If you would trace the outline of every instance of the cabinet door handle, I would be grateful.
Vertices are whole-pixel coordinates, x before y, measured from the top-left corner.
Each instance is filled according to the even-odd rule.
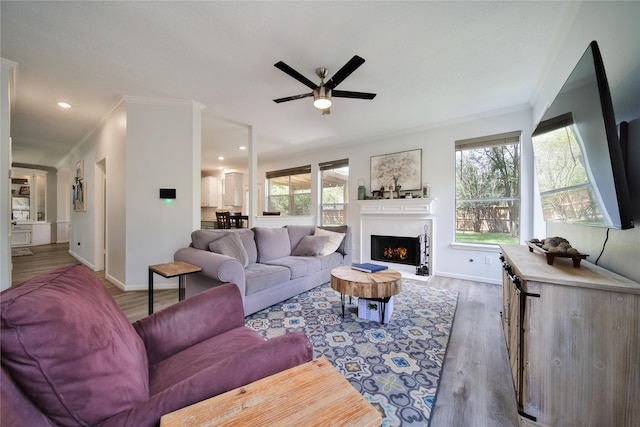
[[[521,286],[521,282],[520,278],[516,275],[509,275],[513,283],[517,293],[520,295],[523,295],[527,297],[540,297],[540,294],[536,293],[530,293],[523,290]]]

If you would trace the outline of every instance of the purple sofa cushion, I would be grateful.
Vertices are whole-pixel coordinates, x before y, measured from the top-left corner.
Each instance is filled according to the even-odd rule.
[[[2,363],[9,371],[14,381],[50,419],[61,425],[91,425],[96,424],[118,413],[129,409],[149,398],[147,357],[142,340],[106,290],[91,271],[79,264],[60,268],[3,291],[0,297],[0,303]]]
[[[268,261],[292,255],[288,231],[287,228],[273,228],[255,227],[254,231],[256,238],[256,243],[258,251],[258,262],[262,263]]]
[[[265,340],[253,330],[245,326],[241,326],[194,345],[150,367],[150,392],[152,396],[181,382],[218,363],[223,360],[236,355],[240,352],[252,347],[264,344]],[[215,380],[222,380],[222,376],[234,376],[235,372],[219,372]]]

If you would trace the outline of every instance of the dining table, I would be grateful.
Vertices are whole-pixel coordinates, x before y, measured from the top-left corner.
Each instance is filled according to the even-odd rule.
[[[244,222],[246,220],[248,224],[248,215],[244,215],[240,212],[230,212],[229,216],[230,218],[231,226],[234,228],[243,228]]]

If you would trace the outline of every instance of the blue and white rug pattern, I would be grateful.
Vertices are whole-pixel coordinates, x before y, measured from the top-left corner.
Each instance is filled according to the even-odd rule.
[[[394,297],[394,308],[390,322],[385,324],[359,318],[357,314],[357,298],[347,302],[344,320],[339,294],[326,284],[246,317],[246,325],[268,339],[296,330],[302,330],[309,337],[314,349],[314,358],[325,356],[383,416],[383,426],[425,426],[429,424],[430,414],[435,402],[440,377],[458,300],[458,292],[430,287],[421,282],[404,279],[401,293]]]

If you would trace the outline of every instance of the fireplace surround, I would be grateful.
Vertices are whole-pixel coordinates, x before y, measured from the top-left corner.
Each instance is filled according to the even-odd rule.
[[[412,274],[416,274],[416,263],[401,263],[375,259],[372,256],[372,236],[391,236],[415,239],[420,235],[422,240],[428,242],[430,253],[426,260],[422,259],[424,254],[419,253],[420,260],[427,262],[426,269],[430,272],[434,271],[435,258],[433,254],[435,217],[432,212],[432,205],[433,199],[427,198],[417,198],[413,199],[392,199],[362,200],[358,201],[359,209],[359,220],[360,262],[373,262],[385,265],[398,271]]]

